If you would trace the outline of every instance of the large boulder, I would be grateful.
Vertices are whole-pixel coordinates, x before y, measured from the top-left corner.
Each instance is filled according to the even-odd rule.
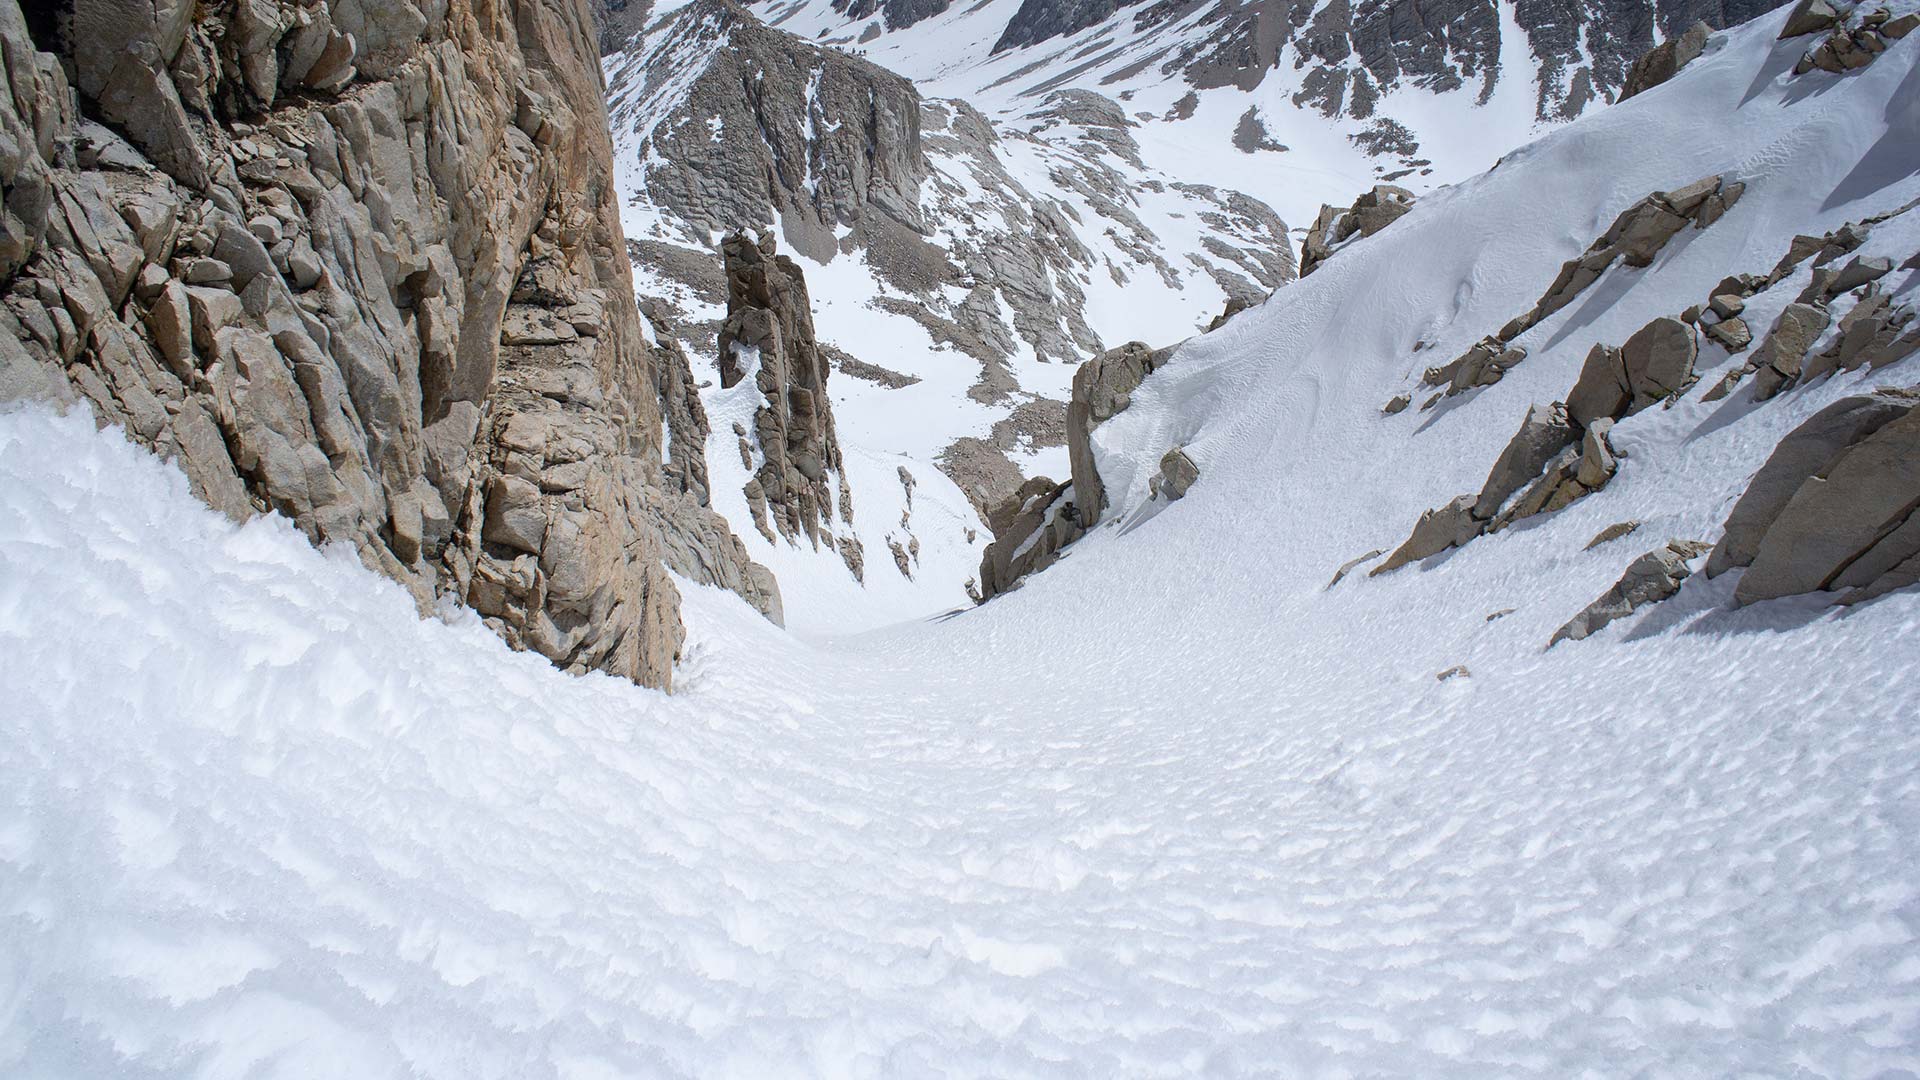
[[[1671,540],[1664,545],[1641,555],[1630,564],[1617,582],[1586,608],[1555,632],[1548,644],[1552,647],[1563,640],[1581,640],[1614,621],[1638,609],[1671,597],[1692,572],[1689,561],[1705,551],[1706,545],[1695,541]]]
[[[1697,21],[1682,34],[1669,38],[1643,55],[1629,70],[1617,101],[1623,101],[1669,80],[1683,68],[1701,55],[1712,33],[1711,29],[1705,22]]]
[[[1086,361],[1075,373],[1067,418],[1067,440],[1075,501],[1082,527],[1089,528],[1098,523],[1107,504],[1105,491],[1092,450],[1091,431],[1130,405],[1132,392],[1172,354],[1170,349],[1155,350],[1140,342],[1129,342]]]
[[[1836,587],[1872,589],[1880,577],[1920,554],[1920,521],[1914,521],[1920,500],[1920,414],[1909,397],[1909,409],[1843,448],[1822,470],[1805,478],[1766,526],[1748,568],[1734,589],[1737,605]]]
[[[1413,193],[1404,188],[1382,183],[1357,197],[1352,205],[1344,210],[1324,204],[1302,242],[1299,275],[1304,278],[1340,248],[1355,239],[1374,235],[1411,210],[1415,200]]]

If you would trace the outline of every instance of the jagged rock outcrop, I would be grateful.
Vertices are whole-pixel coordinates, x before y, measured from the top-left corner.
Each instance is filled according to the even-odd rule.
[[[1341,247],[1355,238],[1372,236],[1412,209],[1415,199],[1408,189],[1381,183],[1359,197],[1345,210],[1324,204],[1303,239],[1298,274],[1303,278]]]
[[[920,96],[908,79],[837,50],[814,48],[768,26],[732,0],[699,0],[671,16],[669,23],[630,64],[614,66],[612,123],[636,137],[649,198],[676,211],[694,243],[706,244],[715,231],[780,227],[789,246],[820,262],[833,258],[842,228],[860,229],[888,238],[922,232],[919,193],[928,168],[920,143]],[[648,107],[664,86],[685,93],[671,119]]]
[[[1713,31],[1704,21],[1697,21],[1682,34],[1672,37],[1650,50],[1632,65],[1622,85],[1617,101],[1623,101],[1669,80],[1683,68],[1701,55]]]
[[[1690,223],[1697,229],[1707,229],[1736,204],[1745,190],[1744,183],[1713,175],[1674,190],[1650,194],[1623,211],[1610,226],[1581,256],[1567,262],[1532,309],[1510,321],[1498,333],[1499,341],[1510,342],[1567,305],[1600,277],[1617,260],[1631,268],[1646,268],[1669,241]]]
[[[1141,342],[1130,342],[1087,361],[1075,373],[1071,400],[1068,407],[1067,442],[1078,514],[1083,528],[1097,524],[1107,505],[1106,493],[1092,451],[1091,432],[1101,424],[1129,406],[1133,390],[1172,355],[1169,349],[1154,350]]]
[[[0,387],[87,399],[97,414],[179,464],[202,499],[236,518],[276,509],[314,540],[352,544],[365,562],[406,585],[424,607],[441,594],[473,606],[510,642],[574,671],[602,670],[666,687],[682,635],[667,559],[700,580],[753,582],[764,610],[771,607],[772,578],[750,564],[720,519],[662,483],[657,356],[642,339],[624,260],[591,22],[584,0],[532,0],[511,19],[481,19],[434,4],[255,0],[226,7],[155,0],[85,0],[36,12],[32,30],[13,0],[0,0],[7,92],[0,95],[0,183],[5,193]]]
[[[1368,575],[1374,577],[1465,544],[1484,533],[1497,532],[1534,514],[1554,512],[1606,485],[1617,469],[1617,459],[1607,437],[1613,422],[1605,417],[1581,426],[1572,421],[1565,406],[1556,402],[1551,407],[1531,406],[1520,427],[1496,461],[1479,493],[1458,496],[1445,506],[1423,512],[1406,541]]]
[[[1706,568],[1711,577],[1742,566],[1748,568],[1734,589],[1736,605],[1820,590],[1849,590],[1837,600],[1848,604],[1920,582],[1920,459],[1920,390],[1885,390],[1844,398],[1819,411],[1781,440],[1734,507]]]
[[[1547,644],[1549,648],[1563,640],[1582,640],[1605,626],[1637,609],[1672,597],[1692,572],[1689,562],[1707,551],[1707,544],[1675,539],[1640,556],[1628,566],[1619,581],[1555,633]]]
[[[1827,36],[1807,51],[1795,65],[1794,74],[1802,75],[1816,69],[1841,74],[1868,66],[1894,42],[1920,28],[1920,13],[1908,12],[1896,18],[1886,6],[1860,11],[1861,5],[1848,8],[1844,14],[1825,0],[1802,0],[1790,15],[1780,35],[1781,40],[1827,31]]]
[[[864,575],[864,551],[851,530],[853,507],[826,387],[831,367],[815,340],[810,301],[802,271],[792,259],[777,253],[774,237],[764,233],[757,241],[738,233],[727,236],[721,245],[727,279],[727,318],[719,336],[719,373],[723,388],[751,377],[766,401],[756,412],[750,448],[755,465],[745,493],[757,528],[771,541],[776,532],[790,541],[804,535],[816,549],[824,542],[837,551],[857,580]]]
[[[1130,342],[1087,361],[1076,371],[1067,416],[1067,440],[1072,477],[1062,484],[1043,476],[1030,479],[990,510],[986,518],[996,538],[983,555],[979,590],[983,602],[1011,588],[1024,576],[1044,568],[1058,558],[1061,551],[1099,522],[1109,503],[1092,449],[1091,434],[1100,424],[1127,408],[1141,382],[1170,358],[1172,349],[1153,350],[1141,342]],[[1179,446],[1163,455],[1160,473],[1150,482],[1155,499],[1178,500],[1199,476],[1198,468]]]
[[[1378,575],[1437,554],[1538,514],[1555,512],[1605,486],[1618,470],[1618,460],[1608,436],[1615,422],[1654,404],[1683,394],[1694,382],[1693,367],[1698,348],[1692,327],[1677,318],[1657,318],[1628,338],[1621,347],[1595,344],[1564,404],[1530,407],[1520,427],[1496,461],[1479,494],[1459,496],[1445,506],[1424,512],[1404,544],[1370,574]],[[1477,347],[1484,355],[1499,345],[1490,338]]]
[[[1753,337],[1744,316],[1747,301],[1780,285],[1810,258],[1814,261],[1809,281],[1792,302],[1787,303],[1748,360],[1725,373],[1703,398],[1708,401],[1722,399],[1753,375],[1753,401],[1765,401],[1788,389],[1842,371],[1881,368],[1920,351],[1920,327],[1916,327],[1914,306],[1882,289],[1880,280],[1895,269],[1892,257],[1854,255],[1843,264],[1839,260],[1860,248],[1875,225],[1919,207],[1919,201],[1841,227],[1821,237],[1797,236],[1769,275],[1731,275],[1715,287],[1709,302],[1696,312],[1705,335],[1731,353],[1743,352]],[[1851,306],[1845,309],[1827,347],[1815,356],[1810,351],[1834,324],[1834,309],[1850,298]]]
[[[1026,576],[1044,569],[1059,559],[1061,552],[1086,532],[1087,524],[1080,515],[1073,483],[1057,483],[1044,476],[1030,478],[991,511],[987,522],[996,537],[983,554],[979,577],[979,598],[982,603],[1015,587]]]

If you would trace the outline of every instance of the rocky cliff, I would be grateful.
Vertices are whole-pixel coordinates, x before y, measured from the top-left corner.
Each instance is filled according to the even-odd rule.
[[[976,369],[965,409],[945,409],[956,421],[929,455],[984,514],[1035,470],[1033,457],[1061,448],[1068,367],[1103,351],[1100,312],[1181,311],[1196,328],[1227,299],[1244,308],[1294,276],[1286,224],[1266,204],[1236,191],[1177,180],[1146,165],[1134,133],[1142,122],[1112,97],[1082,89],[1049,94],[1010,131],[965,102],[924,97],[913,83],[840,48],[826,47],[765,23],[733,0],[695,0],[610,46],[605,63],[628,235],[634,238],[642,289],[673,308],[682,338],[694,353],[711,350],[729,310],[710,250],[717,233],[773,231],[792,256],[806,263],[853,262],[819,290],[820,339],[834,363],[900,391],[958,367]],[[844,3],[845,14],[905,27],[941,10],[939,5]]]
[[[572,671],[601,670],[666,687],[682,636],[671,570],[738,589],[768,613],[778,612],[777,589],[695,492],[662,483],[662,352],[648,345],[635,308],[614,191],[595,35],[586,0],[532,0],[523,4],[252,0],[217,6],[178,0],[83,0],[60,6],[0,1],[7,93],[0,95],[0,181],[5,197],[0,391],[89,401],[97,416],[178,463],[201,498],[236,518],[278,510],[316,542],[345,543],[428,605],[441,595],[472,606],[509,641]]]
[[[750,377],[765,399],[755,413],[752,431],[739,435],[742,456],[754,469],[744,491],[756,528],[771,541],[776,531],[790,541],[804,535],[816,549],[824,542],[839,554],[857,580],[864,576],[864,552],[850,530],[836,536],[837,527],[852,523],[853,506],[826,386],[831,369],[814,336],[810,301],[802,272],[791,258],[777,254],[775,240],[768,234],[756,240],[734,233],[721,244],[728,282],[728,316],[719,336],[719,367],[721,387],[731,387]]]

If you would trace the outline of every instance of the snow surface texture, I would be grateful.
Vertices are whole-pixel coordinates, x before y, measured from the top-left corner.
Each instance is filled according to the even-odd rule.
[[[959,617],[814,646],[779,632],[729,595],[684,584],[691,638],[672,698],[511,653],[467,613],[420,621],[402,591],[270,518],[235,527],[193,503],[182,477],[78,415],[0,414],[0,970],[0,1074],[30,1076],[1081,1076],[1900,1075],[1920,1071],[1920,678],[1920,597],[1910,591],[1842,612],[1815,596],[1728,610],[1733,573],[1550,652],[1545,638],[1665,535],[1713,538],[1729,501],[1783,430],[1857,386],[1920,381],[1913,362],[1749,402],[1746,395],[1645,411],[1614,429],[1625,458],[1613,484],[1559,513],[1389,576],[1324,585],[1339,562],[1400,539],[1421,509],[1476,487],[1528,402],[1564,395],[1587,348],[1697,299],[1726,271],[1770,267],[1792,232],[1824,229],[1920,196],[1920,37],[1851,76],[1783,77],[1804,42],[1770,47],[1778,16],[1738,32],[1671,83],[1563,130],[1344,252],[1305,282],[1181,350],[1100,433],[1115,518],[1018,591]],[[1751,185],[1735,211],[1531,331],[1535,354],[1497,385],[1431,412],[1379,418],[1378,404],[1530,303],[1556,268],[1636,197],[1725,169]],[[1146,519],[1143,468],[1173,441],[1187,444],[1202,474],[1185,499]],[[1634,538],[1582,552],[1599,526],[1632,516],[1648,522]]]

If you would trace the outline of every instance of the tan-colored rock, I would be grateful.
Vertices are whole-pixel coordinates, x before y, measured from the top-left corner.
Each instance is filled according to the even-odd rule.
[[[1166,362],[1171,350],[1155,350],[1140,342],[1130,342],[1088,360],[1076,370],[1067,420],[1067,441],[1075,500],[1081,525],[1087,529],[1098,523],[1107,505],[1104,485],[1092,454],[1091,431],[1131,404],[1131,395],[1150,373]]]
[[[1754,401],[1767,400],[1798,379],[1807,351],[1830,324],[1831,316],[1826,307],[1796,302],[1786,306],[1765,339],[1755,351],[1748,368],[1755,373]]]
[[[1591,550],[1602,545],[1624,537],[1636,531],[1643,524],[1637,520],[1628,520],[1609,525],[1598,532],[1585,546],[1582,550]]]
[[[1827,0],[1799,0],[1789,15],[1779,36],[1780,40],[1816,33],[1834,26],[1839,20],[1839,14]]]
[[[1811,478],[1826,475],[1846,450],[1913,410],[1916,399],[1906,394],[1883,392],[1845,397],[1820,410],[1779,441],[1729,513],[1722,535],[1705,569],[1710,578],[1732,569],[1751,565],[1767,532],[1796,493]]]
[[[1823,469],[1802,481],[1764,529],[1750,565],[1734,589],[1736,605],[1843,586],[1870,589],[1878,576],[1920,554],[1920,525],[1909,525],[1916,512],[1916,492],[1920,492],[1920,409],[1909,409],[1843,448]],[[1845,575],[1863,560],[1878,573]],[[1866,408],[1885,410],[1884,400]]]
[[[1550,648],[1563,640],[1581,640],[1614,621],[1638,609],[1671,597],[1692,572],[1688,562],[1706,551],[1706,545],[1695,541],[1670,540],[1667,544],[1646,553],[1633,561],[1616,584],[1556,632],[1548,643]]]
[[[101,418],[174,459],[203,500],[237,519],[266,508],[285,514],[312,539],[351,543],[368,565],[397,579],[425,607],[438,593],[474,606],[512,646],[536,650],[569,671],[601,670],[665,687],[679,646],[678,597],[666,568],[733,589],[777,617],[777,590],[718,517],[662,474],[660,358],[639,333],[614,188],[601,76],[589,12],[580,0],[527,0],[501,20],[440,4],[76,0],[64,58],[37,52],[16,0],[0,0],[0,143],[7,218],[0,230],[0,311],[29,313],[1,350],[4,393],[88,398]],[[540,139],[519,127],[527,102],[538,98]],[[538,413],[538,443],[504,436]],[[56,166],[61,226],[51,228]]]

